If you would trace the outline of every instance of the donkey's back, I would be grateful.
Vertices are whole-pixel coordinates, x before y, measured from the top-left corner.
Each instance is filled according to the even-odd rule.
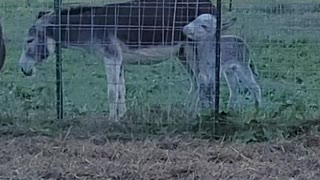
[[[87,43],[87,41],[92,41],[92,38],[98,39],[103,42],[108,42],[110,35],[114,35],[130,48],[140,48],[158,45],[168,45],[177,44],[185,39],[185,38],[181,30],[187,23],[195,19],[199,14],[206,13],[214,14],[215,10],[213,4],[208,0],[137,0],[130,2],[109,4],[104,6],[82,6],[63,10],[61,19],[62,27],[62,39],[71,43]]]
[[[234,35],[222,35],[221,38],[221,55],[223,63],[228,63],[228,61],[237,59],[236,60],[242,62],[240,63],[248,64],[250,61],[250,50],[248,45],[245,41],[245,40],[238,36]]]

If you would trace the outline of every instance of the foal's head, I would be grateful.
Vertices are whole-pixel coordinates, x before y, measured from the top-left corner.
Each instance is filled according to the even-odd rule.
[[[23,46],[23,50],[19,61],[19,65],[21,69],[22,72],[27,76],[31,76],[35,71],[35,65],[41,62],[46,59],[52,54],[54,53],[55,49],[55,42],[53,38],[52,37],[52,32],[49,32],[46,28],[50,23],[50,16],[48,13],[40,12],[37,17],[37,19],[35,23],[29,28],[25,36],[25,38]]]
[[[216,32],[216,26],[217,20],[215,16],[211,14],[201,14],[194,20],[188,24],[183,27],[183,33],[189,38],[193,40],[201,41],[211,39],[215,36]],[[226,30],[235,23],[237,19],[236,18],[232,18],[231,20],[222,23],[221,30]]]

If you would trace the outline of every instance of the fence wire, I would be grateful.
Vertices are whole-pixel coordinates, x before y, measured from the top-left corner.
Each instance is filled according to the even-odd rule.
[[[52,56],[38,64],[36,73],[29,77],[23,74],[18,63],[28,38],[26,34],[28,30],[34,23],[40,11],[54,11],[59,9],[60,3],[55,6],[54,1],[28,0],[1,0],[0,5],[0,20],[3,32],[3,38],[7,48],[6,60],[0,75],[0,96],[1,106],[0,117],[6,126],[20,126],[22,130],[31,127],[36,128],[40,131],[44,129],[57,130],[50,123],[57,118],[57,106],[62,106],[63,99],[63,108],[58,108],[58,118],[64,118],[63,122],[71,122],[93,132],[98,128],[110,133],[132,136],[132,134],[143,137],[162,134],[182,134],[186,133],[203,137],[210,137],[213,129],[214,116],[209,113],[196,114],[198,103],[195,88],[187,68],[173,55],[164,59],[157,59],[158,63],[142,59],[133,59],[137,62],[135,65],[124,63],[125,71],[126,106],[127,110],[124,116],[120,121],[121,126],[114,124],[109,118],[110,110],[108,92],[108,83],[105,70],[103,57],[92,50],[64,48],[57,52],[57,56]],[[230,93],[223,73],[220,78],[220,112],[215,133],[217,137],[243,138],[248,141],[269,139],[275,137],[291,136],[303,131],[318,127],[320,95],[319,82],[319,25],[320,2],[312,1],[279,0],[275,1],[263,0],[222,1],[222,24],[233,17],[237,18],[235,24],[225,31],[221,32],[221,38],[227,35],[235,35],[243,39],[250,49],[251,65],[256,71],[255,78],[261,88],[262,96],[262,102],[258,112],[255,110],[252,94],[241,82],[240,98],[236,103],[235,111],[227,110]],[[126,1],[115,1],[97,0],[83,1],[63,0],[60,8],[67,8],[79,6],[102,6],[112,3],[117,3]],[[128,33],[142,27],[127,27]],[[144,14],[145,17],[153,18],[155,14]],[[56,83],[61,77],[63,82],[57,87]],[[151,26],[146,28],[153,30],[162,31]],[[57,92],[64,94],[57,98]],[[212,5],[216,6],[217,1],[212,1]],[[90,31],[90,27],[80,27]],[[190,22],[177,22],[185,25]],[[103,128],[99,123],[108,125]],[[144,34],[139,34],[139,38],[143,38]],[[60,61],[55,59],[63,59],[61,67]],[[82,45],[91,45],[86,42]],[[163,29],[170,27],[164,25]],[[179,13],[176,18],[181,18]],[[59,75],[62,71],[63,78]]]

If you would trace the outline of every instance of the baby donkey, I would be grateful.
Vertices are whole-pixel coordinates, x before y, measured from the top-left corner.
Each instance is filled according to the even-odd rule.
[[[208,108],[212,108],[214,104],[215,80],[215,67],[216,59],[215,61],[216,49],[215,41],[216,25],[216,17],[210,14],[202,14],[183,28],[183,33],[189,38],[196,41],[197,51],[197,57],[199,72],[198,77],[199,97],[201,109]],[[246,85],[255,101],[255,107],[257,111],[261,104],[261,89],[259,85],[256,81],[250,65],[249,47],[243,39],[237,36],[231,35],[221,35],[221,52],[220,69],[226,79],[230,93],[228,105],[228,110],[235,110],[236,103],[238,99],[240,87],[240,81]],[[224,30],[231,26],[224,26]]]

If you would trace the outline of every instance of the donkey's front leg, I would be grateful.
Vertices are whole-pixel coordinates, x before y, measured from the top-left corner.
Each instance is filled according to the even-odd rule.
[[[120,46],[116,43],[112,43],[112,45],[108,46],[105,51],[104,63],[107,76],[108,86],[108,90],[109,108],[110,112],[109,117],[112,120],[118,121],[125,113],[126,111],[125,96],[126,92],[125,85],[124,73],[123,62],[122,52]]]
[[[124,116],[127,110],[126,107],[125,101],[126,89],[125,85],[124,70],[124,65],[123,62],[120,66],[119,83],[119,91],[118,100],[119,98],[118,110],[119,116],[122,117]]]
[[[111,63],[115,63],[113,59],[105,58],[104,58],[106,74],[107,74],[107,88],[108,92],[109,110],[109,116],[110,120],[113,120],[118,121],[120,117],[118,110],[119,99],[118,99],[120,92],[119,84],[120,82],[120,65]]]

